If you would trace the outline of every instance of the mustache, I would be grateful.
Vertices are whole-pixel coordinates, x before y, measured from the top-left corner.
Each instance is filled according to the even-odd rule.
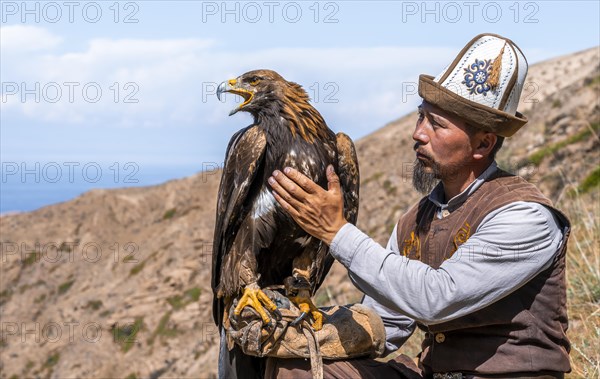
[[[418,143],[415,143],[413,147],[413,150],[417,153],[424,156],[425,157],[431,160],[432,160],[432,158],[429,154],[425,153],[423,149],[420,149],[420,148],[422,145]]]

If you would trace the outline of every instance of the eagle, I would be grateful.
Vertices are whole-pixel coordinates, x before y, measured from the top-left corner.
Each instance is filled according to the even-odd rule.
[[[338,174],[344,198],[344,216],[348,222],[356,224],[359,204],[359,173],[356,152],[352,140],[344,133],[335,134],[327,125],[319,112],[310,104],[308,95],[299,84],[286,80],[275,71],[263,69],[248,72],[236,78],[222,82],[217,89],[217,98],[226,92],[242,96],[243,102],[229,113],[230,116],[242,111],[252,114],[253,123],[235,133],[228,144],[218,195],[212,259],[213,318],[221,333],[220,376],[251,377],[252,357],[240,357],[241,351],[235,346],[231,352],[224,348],[224,324],[228,325],[229,310],[235,298],[239,300],[233,314],[238,317],[244,307],[251,307],[258,313],[266,325],[272,325],[280,315],[276,306],[261,289],[271,286],[285,286],[286,294],[301,310],[303,317],[311,317],[313,329],[319,330],[322,326],[323,317],[310,299],[321,284],[334,261],[328,246],[299,227],[275,199],[267,181],[274,170],[289,167],[297,169],[322,187],[327,188],[326,167],[331,164]],[[232,371],[224,370],[223,365],[234,367]],[[229,356],[228,363],[224,361],[224,356]]]

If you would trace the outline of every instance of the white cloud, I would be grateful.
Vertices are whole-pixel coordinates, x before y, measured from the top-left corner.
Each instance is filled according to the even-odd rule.
[[[302,84],[320,111],[347,132],[363,134],[413,109],[417,77],[421,73],[437,74],[443,63],[451,59],[456,52],[450,48],[366,47],[334,48],[276,48],[246,51],[225,50],[214,41],[205,39],[92,39],[83,51],[52,52],[47,50],[57,46],[61,39],[43,29],[26,27],[27,35],[45,36],[45,50],[29,51],[26,59],[10,56],[3,61],[4,81],[26,86],[11,95],[3,88],[3,106],[7,111],[19,113],[33,120],[90,125],[119,125],[125,127],[167,127],[174,124],[213,126],[223,123],[234,103],[231,96],[226,104],[220,104],[214,95],[218,82],[257,68],[273,68],[288,79]],[[15,34],[20,26],[3,36],[3,53],[5,38],[9,47],[22,42],[24,37]],[[39,92],[40,102],[31,94],[25,94],[24,90]],[[136,103],[126,103],[127,96]],[[102,94],[96,103],[98,89]],[[57,91],[62,93],[57,101]]]
[[[25,25],[9,25],[7,26],[0,26],[0,44],[3,54],[10,54],[48,50],[56,47],[62,42],[62,38],[49,32],[45,29],[40,27]]]

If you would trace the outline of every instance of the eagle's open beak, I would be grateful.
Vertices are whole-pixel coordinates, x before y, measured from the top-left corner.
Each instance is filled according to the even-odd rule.
[[[233,93],[240,96],[244,98],[244,102],[235,108],[230,111],[229,116],[230,116],[236,113],[245,106],[251,101],[254,95],[251,91],[241,88],[238,84],[239,82],[235,79],[231,79],[223,82],[218,86],[216,94],[218,99],[221,100],[221,96],[224,92],[228,92]]]

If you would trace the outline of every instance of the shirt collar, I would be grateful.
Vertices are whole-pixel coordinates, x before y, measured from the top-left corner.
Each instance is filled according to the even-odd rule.
[[[493,174],[498,170],[497,164],[494,160],[483,173],[471,183],[467,188],[457,195],[450,199],[447,203],[443,203],[445,197],[443,183],[441,182],[435,187],[428,197],[435,205],[443,210],[447,209],[451,212],[458,207],[473,193]]]

